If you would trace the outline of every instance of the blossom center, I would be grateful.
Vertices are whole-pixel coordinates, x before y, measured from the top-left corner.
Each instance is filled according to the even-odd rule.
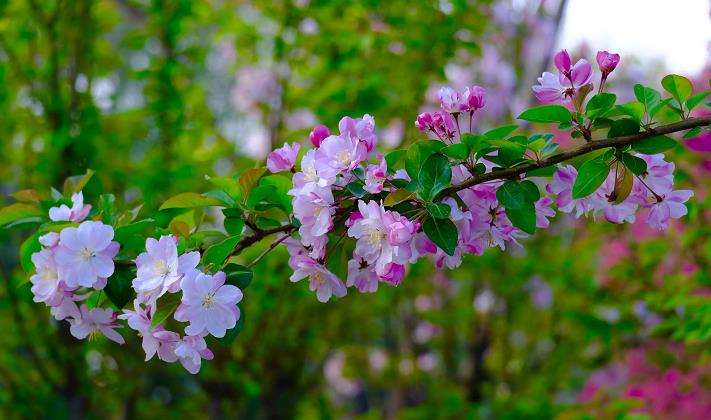
[[[54,281],[58,278],[58,274],[56,269],[46,269],[42,274],[41,279],[44,281]]]
[[[214,292],[213,292],[206,294],[202,299],[202,306],[207,309],[211,308],[215,303],[215,296]]]
[[[348,150],[342,150],[336,153],[336,160],[341,164],[345,166],[349,165],[351,162],[351,158],[350,154]]]
[[[369,228],[366,233],[367,237],[367,241],[369,245],[373,246],[380,245],[384,237],[384,235],[379,229],[375,228]]]
[[[96,255],[94,251],[86,247],[84,247],[80,252],[81,257],[85,260],[89,260],[93,258]]]
[[[162,260],[156,260],[154,264],[154,269],[157,274],[161,277],[166,277],[169,271],[168,265]]]

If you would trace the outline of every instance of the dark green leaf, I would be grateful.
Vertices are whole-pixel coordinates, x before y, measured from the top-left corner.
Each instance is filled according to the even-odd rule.
[[[510,125],[506,125],[499,127],[493,129],[488,131],[483,134],[486,138],[491,139],[504,139],[519,127],[514,124]]]
[[[580,168],[572,190],[572,199],[578,199],[583,198],[595,192],[605,180],[609,174],[610,168],[607,162],[597,157],[584,163]]]
[[[520,181],[520,185],[525,195],[526,201],[534,202],[540,199],[540,191],[537,185],[533,182],[529,180]]]
[[[246,289],[249,285],[253,277],[253,273],[251,269],[245,266],[239,264],[233,263],[228,263],[223,269],[226,275],[226,283],[236,286],[242,290]]]
[[[426,208],[429,213],[433,218],[442,219],[448,219],[450,215],[451,210],[450,206],[443,203],[427,203]]]
[[[107,279],[107,283],[104,290],[108,298],[118,309],[122,308],[135,297],[135,292],[132,286],[132,281],[135,277],[135,270],[133,267],[124,265],[117,265],[114,274]]]
[[[535,122],[552,122],[565,123],[570,121],[572,117],[571,112],[566,108],[560,105],[543,105],[526,110],[518,116],[518,119]]]
[[[364,189],[362,182],[358,181],[354,181],[346,185],[346,189],[354,196],[358,198],[361,198],[366,195],[366,191]]]
[[[702,131],[701,127],[695,127],[684,133],[683,138],[686,139],[697,137],[701,132]]]
[[[181,300],[181,293],[166,293],[157,300],[157,308],[151,320],[151,327],[155,327],[161,324],[173,314],[179,305]]]
[[[423,199],[428,200],[432,198],[450,184],[452,174],[451,167],[447,158],[439,154],[433,154],[427,158],[419,173],[418,186],[419,184],[418,192]]]
[[[385,158],[387,166],[389,172],[395,172],[395,170],[399,169],[403,166],[401,163],[405,158],[407,153],[407,149],[398,149],[385,154]]]
[[[445,219],[428,218],[424,221],[423,230],[427,237],[448,255],[453,256],[458,242],[458,235],[457,228],[451,220]]]
[[[638,133],[640,126],[639,122],[633,119],[629,118],[621,118],[623,119],[616,120],[612,122],[612,125],[608,133],[609,138],[624,136]]]
[[[240,309],[240,316],[236,323],[235,327],[229,330],[227,330],[225,336],[221,338],[216,339],[220,345],[227,347],[231,346],[231,345],[244,328],[244,322],[245,316],[244,311]]]
[[[442,153],[447,156],[457,160],[465,160],[469,155],[469,149],[467,145],[462,143],[458,143],[456,144],[450,145],[442,149]]]
[[[586,112],[587,116],[591,119],[595,119],[603,116],[612,109],[615,103],[616,99],[616,95],[609,93],[603,93],[605,92],[597,94],[590,99],[586,106]]]
[[[509,180],[496,190],[496,195],[497,199],[505,208],[516,209],[520,209],[529,201],[523,188],[517,181]]]
[[[461,142],[468,146],[472,153],[476,153],[485,148],[489,146],[487,139],[483,136],[479,135],[475,135],[468,133],[466,133],[461,135]]]
[[[535,205],[531,202],[526,202],[523,207],[518,209],[506,208],[506,215],[514,226],[529,234],[533,234],[536,229],[536,222]]]
[[[239,241],[240,237],[238,236],[232,236],[234,237],[229,237],[209,247],[205,252],[202,259],[202,264],[206,266],[210,266],[212,272],[218,271],[222,264]]]
[[[632,148],[640,153],[649,155],[663,152],[676,146],[677,142],[673,139],[665,135],[657,136],[636,141],[632,144]]]
[[[410,146],[407,152],[405,164],[405,169],[412,180],[417,183],[421,169],[427,159],[433,154],[444,148],[446,146],[442,141],[429,140],[424,141],[419,141]]]
[[[635,175],[641,175],[647,171],[647,162],[640,158],[625,152],[621,156],[622,163]]]

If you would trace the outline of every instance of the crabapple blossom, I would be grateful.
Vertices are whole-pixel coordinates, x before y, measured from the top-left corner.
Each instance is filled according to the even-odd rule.
[[[566,89],[561,82],[559,77],[549,72],[544,72],[541,77],[538,78],[538,85],[534,85],[532,89],[536,98],[543,103],[552,103],[562,101],[568,101],[570,97],[566,97]]]
[[[315,164],[319,173],[322,172],[328,177],[334,177],[343,173],[354,169],[366,158],[367,152],[366,145],[355,138],[350,136],[346,137],[332,135],[323,140],[315,155]]]
[[[474,86],[466,88],[462,96],[462,110],[465,111],[473,112],[484,107],[486,103],[486,90],[482,87],[474,85]]]
[[[339,127],[340,137],[346,139],[354,139],[364,146],[367,154],[371,153],[374,149],[377,143],[377,137],[375,131],[375,125],[374,118],[366,113],[362,118],[355,119],[348,117],[343,117],[340,121],[338,127]]]
[[[268,154],[266,164],[268,170],[273,173],[288,171],[292,169],[294,165],[301,146],[297,143],[290,145],[286,143],[280,148],[276,149]]]
[[[153,238],[147,238],[145,246],[147,251],[138,255],[135,261],[137,268],[137,276],[132,282],[134,289],[138,292],[140,300],[147,301],[153,301],[167,292],[176,293],[180,287],[180,281],[187,275],[195,275],[200,256],[198,252],[192,252],[184,254],[179,257],[177,251],[177,238],[167,235],[157,240]]]
[[[463,109],[462,97],[458,92],[450,87],[441,87],[438,93],[438,96],[442,110],[448,113],[460,113]]]
[[[198,335],[206,332],[218,338],[224,337],[226,330],[233,328],[240,316],[240,311],[236,304],[242,300],[242,291],[235,286],[225,284],[226,274],[218,271],[215,275],[210,275],[201,273],[196,276],[184,278],[181,284],[181,288],[183,292],[181,303],[175,313],[175,320],[190,323],[185,329],[187,335]]]
[[[425,133],[430,130],[432,130],[433,125],[433,121],[432,114],[428,112],[425,112],[418,115],[416,119],[415,124],[416,128],[422,132]]]
[[[384,155],[378,155],[378,165],[371,164],[366,167],[365,174],[365,181],[364,190],[370,193],[375,194],[380,193],[383,189],[383,185],[386,179],[387,173],[387,164],[383,156]]]
[[[569,73],[571,69],[572,61],[570,56],[567,50],[563,49],[554,55],[554,63],[556,67],[561,73],[565,74]]]
[[[431,129],[436,136],[443,140],[445,139],[452,140],[454,137],[457,129],[455,120],[452,115],[444,111],[436,111],[432,116],[432,127]]]
[[[59,233],[55,232],[50,232],[46,234],[39,237],[38,239],[41,245],[47,248],[54,248],[59,242]]]
[[[214,354],[209,350],[203,336],[187,336],[175,344],[175,354],[185,369],[192,374],[198,373],[200,369],[202,359],[211,360],[214,358]]]
[[[60,240],[55,253],[55,257],[60,278],[70,287],[97,287],[114,273],[114,264],[113,259],[119,251],[119,243],[112,241],[114,232],[112,227],[97,221],[84,221],[77,227],[70,227],[63,229],[60,233]]]
[[[326,138],[330,136],[331,134],[330,130],[326,126],[322,125],[318,125],[312,129],[309,135],[310,142],[312,143],[314,147],[319,147],[322,141]]]
[[[100,333],[109,339],[119,344],[125,344],[124,338],[114,329],[120,326],[116,320],[118,315],[110,309],[98,308],[89,309],[85,304],[81,305],[79,317],[69,318],[70,325],[70,333],[75,337],[82,340],[88,336]]]
[[[616,68],[620,60],[620,55],[615,53],[610,53],[607,51],[598,51],[596,56],[596,60],[600,69],[602,73],[602,77],[605,78]]]
[[[320,302],[327,302],[331,296],[342,297],[346,295],[347,291],[345,286],[339,278],[317,261],[307,255],[300,245],[291,243],[287,243],[291,256],[289,260],[289,265],[294,271],[289,281],[296,282],[308,277],[310,290],[316,292],[317,298]]]
[[[37,272],[29,278],[32,285],[31,290],[34,295],[34,302],[44,302],[51,306],[57,306],[52,303],[57,301],[57,292],[59,291],[61,282],[59,277],[57,265],[52,251],[48,249],[44,249],[31,255],[31,259]]]
[[[378,275],[372,268],[363,262],[353,259],[348,261],[348,275],[346,283],[346,287],[355,287],[362,293],[373,293],[377,291],[379,279]]]
[[[690,199],[693,195],[692,190],[676,190],[661,194],[657,202],[651,206],[647,221],[650,226],[659,230],[663,230],[668,228],[668,223],[670,219],[678,219],[687,214],[687,209],[684,203]]]
[[[91,205],[84,205],[83,200],[83,194],[82,191],[75,193],[71,196],[72,206],[71,208],[64,204],[57,207],[53,207],[49,209],[49,218],[53,221],[65,221],[80,222],[86,218],[91,209]]]

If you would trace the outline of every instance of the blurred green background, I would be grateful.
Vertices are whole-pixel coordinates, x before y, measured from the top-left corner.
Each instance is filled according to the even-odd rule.
[[[231,347],[212,346],[217,357],[193,377],[178,365],[147,361],[134,334],[122,348],[103,340],[77,342],[32,297],[18,263],[18,248],[28,232],[0,231],[0,417],[5,418],[447,418],[633,418],[711,414],[708,347],[711,341],[709,149],[679,147],[673,152],[679,184],[694,189],[689,216],[662,235],[643,228],[558,217],[551,229],[505,252],[490,249],[483,257],[468,257],[458,270],[436,272],[429,261],[415,265],[399,288],[383,287],[373,296],[353,292],[337,301],[321,305],[303,283],[290,284],[285,251],[280,249],[260,262],[243,304],[246,327]],[[12,202],[9,193],[24,188],[47,189],[89,168],[98,172],[84,190],[89,203],[103,192],[113,192],[122,206],[142,205],[146,213],[177,192],[205,189],[205,175],[231,175],[253,166],[268,151],[286,141],[307,143],[308,131],[318,122],[334,127],[342,116],[374,115],[382,151],[417,139],[413,119],[420,110],[434,106],[433,95],[439,85],[481,84],[489,90],[488,108],[476,126],[483,128],[506,122],[532,102],[530,86],[551,61],[567,1],[289,0],[260,1],[118,0],[4,0],[0,8],[0,204]],[[635,81],[657,85],[662,69],[626,56],[611,83],[620,96],[629,98]],[[567,46],[578,55],[595,56],[586,46]],[[707,87],[708,74],[687,75]]]

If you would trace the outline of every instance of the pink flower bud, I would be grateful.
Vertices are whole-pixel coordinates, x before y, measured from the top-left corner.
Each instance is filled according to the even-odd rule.
[[[444,111],[436,111],[432,116],[433,121],[432,128],[436,135],[442,139],[446,138],[451,139],[453,138],[456,130],[456,123],[452,115]]]
[[[466,111],[475,111],[484,107],[486,102],[486,90],[482,87],[476,85],[469,88],[468,86],[465,90],[463,96],[463,105]]]
[[[266,166],[270,172],[275,173],[289,170],[294,166],[300,146],[300,144],[296,143],[292,145],[285,143],[282,147],[270,152],[267,158]]]
[[[597,62],[602,73],[604,77],[611,73],[615,69],[618,64],[620,60],[620,54],[613,54],[606,51],[599,51],[596,56]]]
[[[563,49],[557,53],[554,57],[554,61],[555,65],[560,72],[565,74],[570,72],[572,63],[571,58],[567,51],[568,50]]]
[[[431,113],[425,112],[418,115],[415,122],[415,126],[422,132],[426,132],[432,128],[433,121]]]
[[[311,142],[315,147],[319,147],[321,142],[331,134],[329,128],[324,125],[316,125],[310,133],[309,138]]]

